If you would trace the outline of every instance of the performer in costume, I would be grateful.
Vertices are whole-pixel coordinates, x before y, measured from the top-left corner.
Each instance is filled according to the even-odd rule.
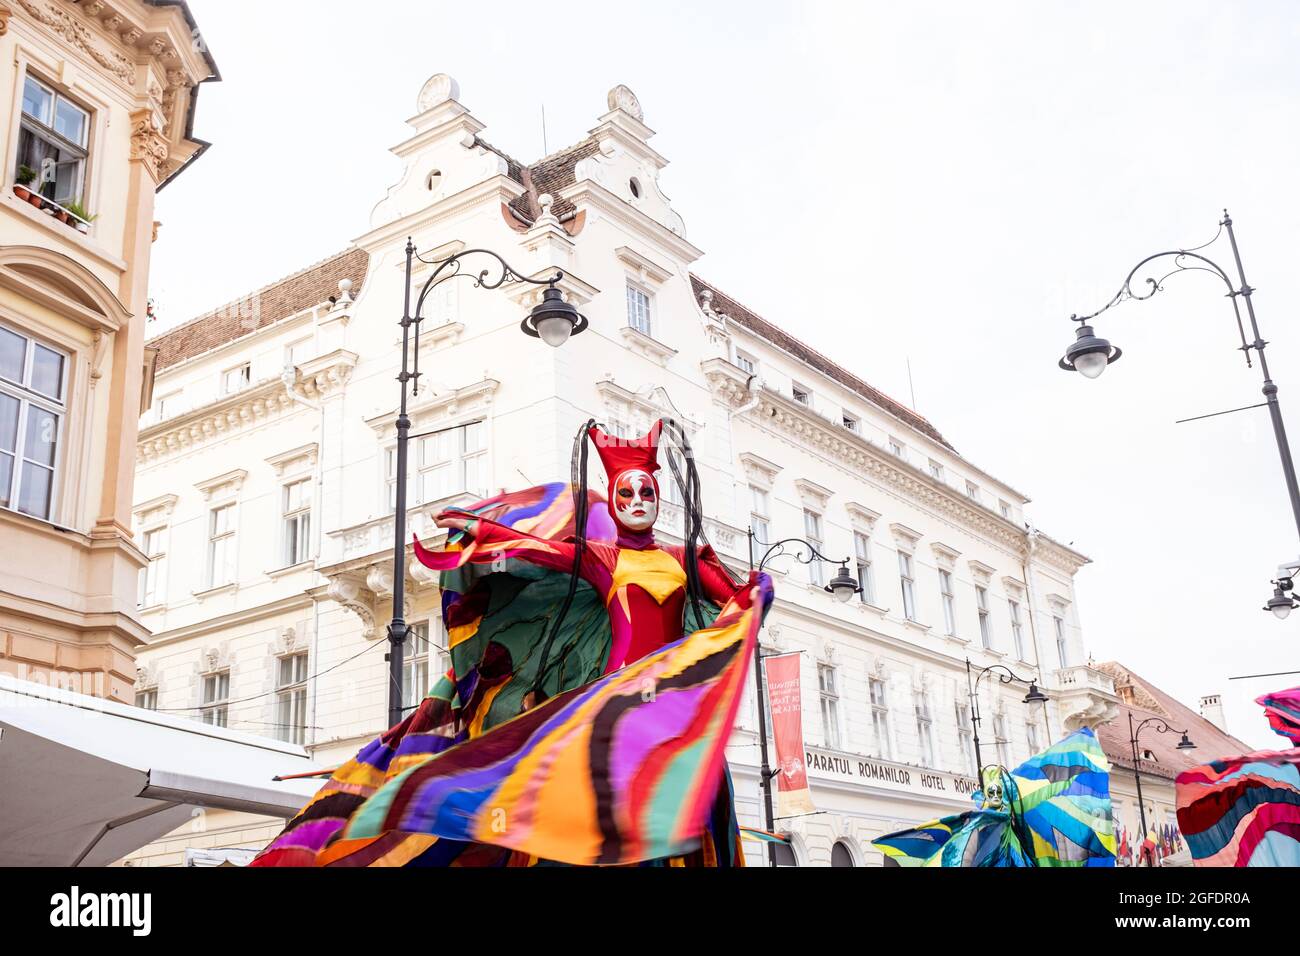
[[[721,757],[740,701],[758,627],[772,597],[766,574],[737,585],[703,538],[698,478],[686,435],[669,420],[638,440],[618,440],[589,421],[575,440],[573,486],[546,485],[438,515],[437,522],[452,531],[445,551],[428,551],[416,542],[416,558],[442,573],[443,603],[453,666],[413,714],[343,766],[253,865],[528,865],[545,864],[742,865],[729,776]],[[687,512],[684,547],[659,547],[652,534],[659,507],[659,449],[667,436],[665,452]],[[610,504],[586,487],[588,449],[594,445],[606,469]]]
[[[1300,866],[1300,687],[1262,696],[1255,701],[1264,707],[1271,728],[1297,746],[1290,749],[1224,757],[1182,772],[1176,779],[1177,815],[1179,827],[1196,866]]]
[[[1082,728],[1010,772],[995,765],[982,769],[982,788],[971,796],[977,808],[876,839],[872,844],[901,866],[971,867],[1114,866],[1116,846],[1109,789],[1109,763],[1090,728]]]

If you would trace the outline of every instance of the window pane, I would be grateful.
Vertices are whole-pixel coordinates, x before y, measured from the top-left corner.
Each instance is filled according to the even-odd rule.
[[[49,516],[53,471],[30,463],[23,464],[18,505],[18,510],[37,517],[45,518]]]
[[[24,85],[23,96],[23,112],[45,124],[50,124],[53,101],[53,94],[47,90],[30,77],[26,77]]]
[[[43,409],[29,405],[27,416],[26,438],[24,451],[25,457],[31,461],[47,466],[53,466],[57,439],[57,416]]]
[[[13,470],[15,460],[14,456],[0,452],[0,507],[7,507],[11,506]]]
[[[0,393],[0,451],[13,452],[17,450],[18,419],[20,408],[20,402],[11,396]]]
[[[55,130],[74,144],[85,147],[87,126],[87,114],[78,107],[60,97],[56,103],[54,121],[53,125]]]
[[[21,336],[4,328],[0,328],[0,377],[19,383],[23,381],[23,373],[27,340]]]
[[[62,388],[64,359],[62,355],[39,344],[35,344],[34,349],[31,382],[32,389],[57,400],[62,397]]]

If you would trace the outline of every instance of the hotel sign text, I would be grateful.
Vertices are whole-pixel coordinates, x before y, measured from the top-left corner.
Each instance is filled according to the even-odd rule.
[[[810,776],[880,785],[888,788],[962,799],[968,798],[977,788],[976,779],[966,776],[891,763],[873,758],[834,754],[809,749],[805,751],[806,765]]]

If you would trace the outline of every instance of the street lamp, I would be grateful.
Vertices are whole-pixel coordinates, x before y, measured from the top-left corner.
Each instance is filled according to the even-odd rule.
[[[994,664],[981,669],[972,681],[972,662],[967,657],[966,666],[968,682],[968,696],[971,703],[971,713],[974,749],[976,761],[976,778],[980,777],[983,767],[979,733],[980,718],[978,690],[980,680],[990,672],[996,673],[1001,684],[1010,684],[1015,682],[1028,684],[1028,691],[1023,699],[1023,703],[1035,703],[1046,704],[1049,698],[1037,687],[1036,680],[1020,678],[1004,665]]]
[[[1198,247],[1161,252],[1144,258],[1127,275],[1115,296],[1098,310],[1088,315],[1071,315],[1070,320],[1079,323],[1075,339],[1057,365],[1066,371],[1078,371],[1088,379],[1095,379],[1111,364],[1119,360],[1123,352],[1105,339],[1097,337],[1089,323],[1092,319],[1126,300],[1146,300],[1162,289],[1165,280],[1179,272],[1200,271],[1217,275],[1224,283],[1233,307],[1247,366],[1251,366],[1251,350],[1257,354],[1264,382],[1262,390],[1270,415],[1296,526],[1300,534],[1300,489],[1277,397],[1278,388],[1271,379],[1265,355],[1266,342],[1260,334],[1253,306],[1252,294],[1255,290],[1247,283],[1230,216],[1226,209],[1214,239]],[[1198,252],[1216,242],[1226,228],[1240,285],[1236,288],[1223,267]],[[1132,283],[1137,273],[1150,263],[1171,259],[1173,269],[1159,278],[1146,277],[1146,291],[1135,292]],[[1290,590],[1290,579],[1284,588],[1281,580],[1273,582],[1279,589],[1265,607],[1281,619],[1295,606],[1283,592]],[[1247,341],[1238,298],[1244,299],[1254,341]]]
[[[838,562],[825,556],[808,541],[797,538],[784,539],[769,546],[755,568],[754,562],[755,544],[768,545],[758,540],[751,525],[747,532],[749,547],[750,571],[762,571],[770,559],[791,552],[795,560],[809,566],[814,561],[839,564],[839,569],[831,581],[823,590],[833,595],[841,604],[862,591],[860,585],[847,571],[848,558]],[[755,641],[755,681],[758,712],[758,729],[760,744],[760,783],[763,793],[766,826],[767,832],[774,832],[775,823],[770,782],[781,769],[771,770],[769,760],[762,668],[761,641]],[[776,867],[776,844],[769,844],[768,851],[769,865]],[[786,545],[797,545],[799,550],[792,552],[786,550]]]
[[[518,272],[497,253],[486,249],[465,250],[444,259],[432,260],[418,257],[412,240],[407,240],[403,318],[400,323],[402,330],[402,368],[397,378],[401,388],[399,415],[396,422],[397,433],[394,520],[393,614],[387,633],[390,644],[389,660],[389,726],[394,726],[402,720],[404,646],[409,627],[404,619],[406,504],[408,447],[410,436],[410,420],[407,413],[407,382],[412,383],[410,395],[418,395],[419,363],[419,336],[423,306],[429,294],[442,283],[457,278],[470,279],[475,288],[493,290],[508,284],[527,283],[545,286],[542,299],[521,322],[521,331],[556,348],[587,328],[588,320],[566,301],[556,284],[565,277],[560,269],[548,278],[530,278]],[[412,270],[416,259],[435,269],[419,290],[413,315],[411,310]],[[465,260],[475,256],[483,256],[496,261],[476,273],[461,270]],[[411,327],[415,328],[414,361],[409,367]]]
[[[1181,735],[1180,741],[1174,748],[1179,751],[1187,751],[1196,749],[1195,744],[1189,739],[1187,731],[1172,729],[1163,718],[1153,716],[1147,718],[1134,727],[1132,710],[1127,713],[1130,730],[1130,740],[1134,774],[1139,809],[1141,830],[1140,837],[1145,842],[1147,831],[1147,824],[1142,794],[1139,766],[1138,745],[1138,738],[1143,729],[1149,724],[1154,724],[1158,733],[1176,733]]]

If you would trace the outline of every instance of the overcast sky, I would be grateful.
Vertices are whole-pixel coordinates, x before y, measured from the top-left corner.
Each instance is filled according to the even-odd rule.
[[[388,149],[404,138],[418,88],[435,71],[452,73],[489,141],[527,163],[543,155],[542,104],[551,151],[584,138],[617,82],[634,89],[669,161],[661,182],[705,256],[696,272],[908,403],[910,358],[916,405],[968,459],[1033,497],[1027,512],[1040,528],[1094,558],[1077,578],[1084,638],[1097,660],[1117,658],[1193,706],[1202,693],[1224,693],[1230,732],[1257,746],[1279,747],[1252,698],[1300,678],[1228,681],[1230,675],[1300,669],[1300,612],[1283,624],[1261,611],[1276,565],[1300,553],[1267,414],[1261,409],[1183,425],[1174,420],[1260,402],[1258,369],[1246,369],[1221,282],[1201,272],[1174,277],[1151,302],[1131,302],[1099,319],[1097,330],[1124,348],[1124,359],[1095,382],[1056,369],[1073,332],[1067,316],[1098,309],[1144,255],[1209,241],[1226,205],[1232,213],[1281,400],[1300,444],[1300,271],[1294,264],[1300,229],[1300,8],[1284,2],[1007,3],[567,2],[549,14],[539,3],[376,0],[361,17],[355,4],[190,0],[224,80],[202,88],[195,133],[215,146],[160,196],[152,285],[165,324],[185,319],[340,250],[367,229],[369,212],[401,170]],[[1229,267],[1226,241],[1207,251]]]

